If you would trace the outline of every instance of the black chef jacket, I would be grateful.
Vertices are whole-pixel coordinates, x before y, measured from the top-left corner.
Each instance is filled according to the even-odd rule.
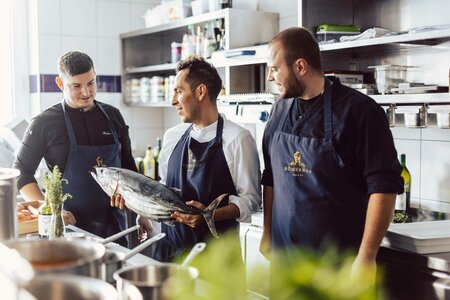
[[[57,103],[40,114],[33,118],[25,133],[21,147],[14,163],[14,168],[19,169],[21,173],[17,183],[18,189],[28,184],[36,181],[34,174],[42,158],[44,158],[49,169],[53,170],[54,165],[58,165],[62,173],[64,173],[69,152],[69,140],[61,103]],[[109,117],[118,135],[121,146],[121,159],[122,167],[130,170],[137,171],[132,155],[128,127],[118,109],[110,105],[95,101],[93,108],[85,112],[81,109],[75,109],[66,105],[66,109],[72,122],[77,142],[80,145],[103,145],[114,144],[114,140],[109,126],[105,117],[100,110],[97,103],[101,103]]]
[[[371,98],[363,94],[341,84],[338,78],[329,78],[332,83],[331,87],[333,132],[333,141],[335,149],[345,164],[345,171],[355,184],[365,190],[368,195],[375,193],[401,193],[403,189],[403,182],[400,176],[401,166],[398,160],[397,154],[384,110]],[[324,130],[323,107],[324,98],[321,94],[306,105],[304,100],[297,99],[300,103],[291,107],[286,121],[282,130],[283,132],[292,133],[294,124],[299,117],[304,117],[312,112],[312,115],[301,129],[301,136],[312,137],[324,137]],[[277,123],[285,120],[269,120],[265,130],[263,141],[263,151],[265,168],[262,179],[262,185],[273,186],[273,178],[270,161],[269,149],[272,136],[277,127]],[[287,101],[280,99],[273,105],[273,110],[290,109],[285,105]]]

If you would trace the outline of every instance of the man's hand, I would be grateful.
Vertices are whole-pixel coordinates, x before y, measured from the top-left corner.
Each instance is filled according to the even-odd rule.
[[[65,225],[75,225],[76,223],[76,219],[73,214],[69,211],[63,210],[62,213]]]
[[[117,193],[111,196],[111,200],[110,205],[113,207],[119,207],[117,208],[121,209],[125,208],[125,201],[123,197],[119,194]]]
[[[153,230],[153,228],[151,220],[149,219],[138,215],[136,219],[136,224],[140,225],[140,227],[138,233],[138,238],[141,242],[145,240],[149,237],[152,236]]]
[[[364,276],[371,282],[369,283],[375,284],[376,280],[376,272],[377,268],[376,261],[375,259],[366,259],[361,256],[362,255],[357,255],[352,265],[351,276],[357,280],[359,277]]]
[[[173,220],[184,224],[193,228],[197,228],[200,224],[204,222],[204,217],[201,215],[197,215],[187,214],[179,212],[174,212],[171,216]],[[191,206],[197,208],[201,210],[205,209],[205,206],[200,202],[193,200],[186,202],[187,206]]]
[[[263,233],[260,244],[259,250],[262,255],[268,260],[270,260],[271,244],[271,240],[270,233],[268,233],[265,231],[263,231]]]

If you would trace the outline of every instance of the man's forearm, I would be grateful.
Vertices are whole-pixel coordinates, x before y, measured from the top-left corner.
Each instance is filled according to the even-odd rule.
[[[43,200],[45,198],[37,183],[33,182],[28,184],[27,184],[20,189],[20,192],[26,201],[41,200]]]
[[[376,257],[379,247],[392,219],[394,209],[396,194],[387,194],[375,193],[370,196],[368,206],[363,237],[358,254],[359,258],[364,262],[371,263],[375,262]]]

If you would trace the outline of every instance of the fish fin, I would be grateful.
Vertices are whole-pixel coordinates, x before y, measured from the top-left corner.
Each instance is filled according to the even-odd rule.
[[[214,237],[218,239],[217,231],[216,231],[214,219],[213,219],[215,211],[220,202],[229,194],[226,193],[219,196],[211,202],[211,204],[203,210],[202,214],[205,219],[209,229]]]

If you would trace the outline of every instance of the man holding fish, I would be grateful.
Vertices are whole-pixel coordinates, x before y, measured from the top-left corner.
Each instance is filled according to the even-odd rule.
[[[214,227],[220,233],[230,230],[237,230],[239,222],[250,222],[252,213],[257,212],[261,205],[260,176],[260,168],[256,144],[249,131],[225,118],[219,114],[216,101],[222,86],[222,82],[216,69],[202,58],[194,56],[178,62],[172,103],[183,123],[168,130],[164,137],[164,142],[159,159],[161,182],[179,194],[186,205],[198,211],[189,212],[184,209],[174,210],[170,215],[170,219],[162,223],[152,223],[146,218],[141,217],[138,221],[148,234],[153,235],[161,230],[167,236],[157,244],[153,256],[156,260],[165,261],[172,260],[196,243],[212,237],[208,228]],[[112,198],[111,205],[120,207],[132,200],[118,191]],[[205,211],[212,211],[213,225],[209,224]],[[155,213],[147,215],[154,220],[158,220]],[[170,221],[175,221],[172,227]],[[214,208],[218,203],[218,209]]]

